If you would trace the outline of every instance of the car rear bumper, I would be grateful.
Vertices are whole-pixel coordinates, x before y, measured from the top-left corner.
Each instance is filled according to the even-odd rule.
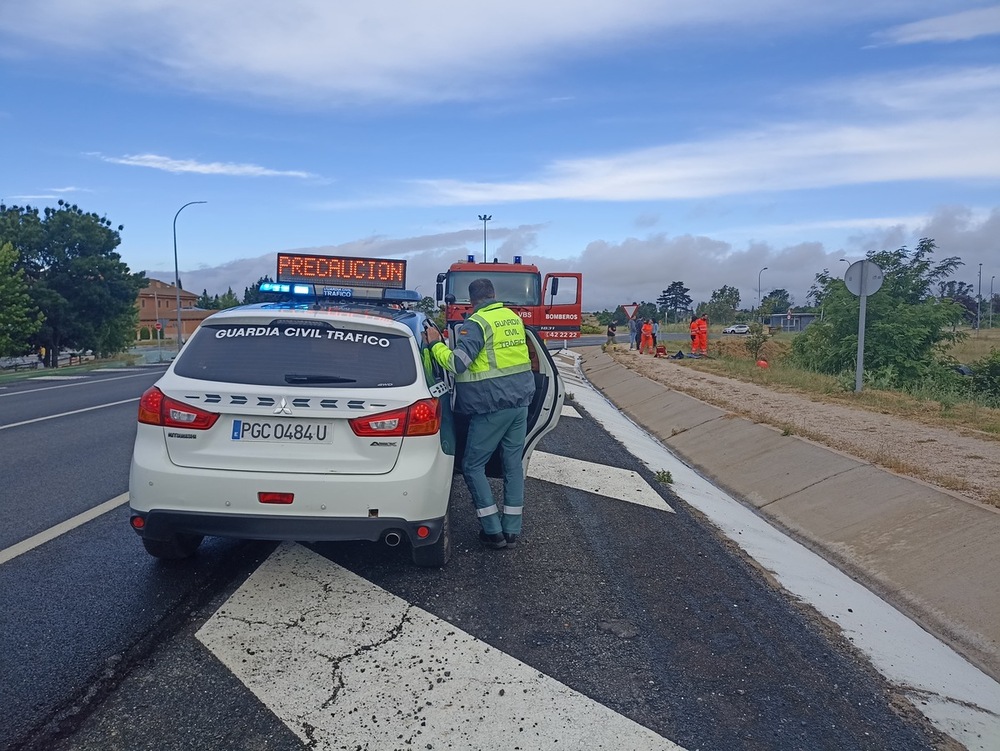
[[[143,519],[142,529],[133,528],[140,536],[148,539],[167,540],[177,533],[262,540],[290,540],[306,542],[367,540],[376,541],[383,539],[388,533],[395,532],[415,546],[428,545],[438,541],[443,525],[443,518],[414,521],[397,518],[309,517],[305,516],[283,517],[254,514],[210,514],[158,509],[142,512],[133,510],[132,516]],[[417,532],[422,527],[427,531],[423,537]]]

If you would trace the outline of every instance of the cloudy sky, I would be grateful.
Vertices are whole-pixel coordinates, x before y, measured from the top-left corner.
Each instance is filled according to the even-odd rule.
[[[172,280],[174,216],[181,274],[186,289],[237,292],[274,268],[276,251],[308,248],[410,259],[410,286],[430,294],[436,271],[483,248],[482,214],[487,214],[487,253],[507,261],[515,252],[549,270],[582,270],[588,310],[655,298],[673,280],[685,281],[697,303],[723,284],[739,287],[746,308],[756,303],[757,289],[785,288],[801,303],[816,273],[872,251],[936,239],[940,256],[959,255],[965,263],[957,278],[987,290],[992,276],[1000,274],[1000,5],[972,0],[840,0],[835,3],[727,0],[548,0],[383,0],[379,3],[240,0],[35,0],[3,4],[0,26],[0,202],[46,207],[62,198],[125,226],[120,252],[131,268]]]

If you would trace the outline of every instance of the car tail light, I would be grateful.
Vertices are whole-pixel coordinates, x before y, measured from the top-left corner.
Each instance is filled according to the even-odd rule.
[[[207,411],[170,398],[155,386],[150,388],[142,395],[139,406],[138,419],[139,423],[168,427],[204,430],[211,428],[219,418],[220,414]]]
[[[294,499],[294,493],[278,492],[268,492],[262,491],[258,493],[258,499],[260,503],[285,505],[292,504]]]
[[[352,429],[356,435],[364,437],[395,437],[429,435],[435,435],[440,429],[440,405],[438,400],[433,398],[418,401],[408,407],[370,416],[355,418],[349,421]]]

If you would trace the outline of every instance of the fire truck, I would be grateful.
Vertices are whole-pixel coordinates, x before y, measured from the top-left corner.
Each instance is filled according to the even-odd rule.
[[[522,263],[522,256],[513,256],[513,263],[503,263],[496,259],[491,263],[477,263],[474,255],[469,254],[465,262],[452,263],[447,272],[438,273],[436,288],[437,303],[444,302],[447,326],[462,321],[471,311],[468,289],[471,282],[480,278],[489,278],[494,286],[497,300],[503,302],[522,317],[525,325],[533,328],[545,339],[561,340],[579,338],[581,329],[582,275],[578,273],[549,273],[543,279],[536,265]]]

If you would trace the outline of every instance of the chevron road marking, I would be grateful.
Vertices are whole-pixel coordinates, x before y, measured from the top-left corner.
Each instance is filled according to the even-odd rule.
[[[569,405],[563,405],[561,412],[561,417],[583,418],[582,416],[573,406]]]
[[[678,750],[678,745],[455,627],[299,545],[284,542],[197,633],[197,638],[311,749],[454,748],[505,751],[511,749]]]
[[[551,483],[674,513],[673,509],[666,502],[637,472],[534,450],[529,466],[528,476]]]

